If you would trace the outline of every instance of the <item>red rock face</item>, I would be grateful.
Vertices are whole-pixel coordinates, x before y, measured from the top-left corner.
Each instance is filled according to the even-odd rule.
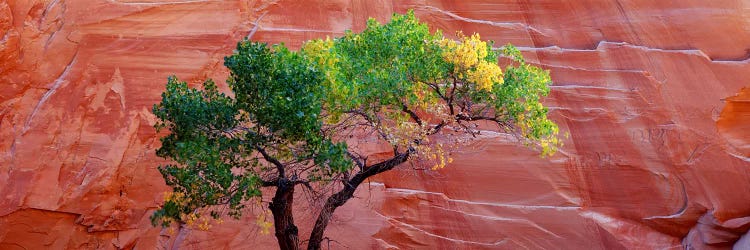
[[[0,0],[0,229],[0,249],[182,248],[187,249],[225,248],[240,249],[276,248],[273,236],[260,234],[252,216],[215,226],[208,232],[186,229],[170,232],[151,226],[148,218],[167,189],[155,167],[164,161],[153,154],[159,143],[150,109],[157,101],[169,74],[196,83],[208,77],[224,80],[223,56],[230,54],[236,42],[243,38],[298,46],[306,39],[340,35],[346,29],[361,30],[370,16],[385,22],[391,13],[413,9],[420,18],[448,34],[477,32],[501,45],[510,42],[522,49],[529,61],[550,70],[555,84],[546,103],[551,106],[551,115],[570,136],[558,155],[546,160],[503,135],[486,134],[483,139],[457,150],[453,164],[437,172],[405,169],[379,176],[360,190],[358,197],[337,212],[327,234],[332,248],[527,249],[719,249],[731,247],[750,227],[750,171],[748,97],[750,66],[747,59],[750,21],[746,16],[747,2],[737,0],[715,1],[694,0],[674,1],[602,0],[564,1],[419,1],[314,1]],[[302,234],[307,232],[311,215],[299,213]],[[746,235],[737,247],[748,246]]]
[[[741,155],[734,155],[737,157],[747,159],[750,155],[750,133],[746,132],[750,130],[750,88],[743,88],[737,95],[730,97],[725,100],[726,104],[717,123],[718,129],[725,139],[729,142],[728,146],[732,147]]]

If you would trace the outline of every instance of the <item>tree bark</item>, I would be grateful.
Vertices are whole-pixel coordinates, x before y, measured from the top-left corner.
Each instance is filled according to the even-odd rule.
[[[343,189],[329,197],[320,213],[312,230],[310,238],[308,242],[308,250],[320,250],[325,230],[335,210],[346,203],[350,199],[351,199],[358,186],[368,178],[383,172],[390,170],[399,165],[407,161],[410,153],[408,152],[397,154],[392,158],[368,167],[354,175],[350,180],[345,181]]]
[[[298,229],[294,223],[292,209],[294,194],[294,184],[286,179],[280,179],[276,189],[276,191],[271,203],[269,204],[269,208],[272,212],[274,219],[274,224],[275,234],[281,250],[294,250],[299,249]]]

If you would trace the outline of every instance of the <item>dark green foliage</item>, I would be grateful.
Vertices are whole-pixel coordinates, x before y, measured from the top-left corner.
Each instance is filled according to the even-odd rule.
[[[164,165],[159,168],[167,184],[174,188],[175,193],[185,194],[185,198],[178,201],[167,200],[165,205],[151,217],[154,222],[170,223],[204,208],[216,205],[228,205],[230,215],[238,215],[243,201],[260,196],[261,176],[274,166],[259,158],[258,150],[262,149],[280,162],[294,162],[301,165],[311,162],[320,167],[318,174],[340,173],[348,170],[353,164],[345,157],[346,143],[334,143],[321,132],[321,121],[322,75],[300,55],[280,45],[268,48],[265,44],[247,41],[238,43],[236,52],[225,60],[225,65],[232,71],[228,83],[234,93],[233,99],[218,91],[215,84],[210,80],[203,84],[203,90],[188,87],[187,83],[179,81],[174,77],[170,77],[161,102],[154,106],[153,113],[161,120],[156,125],[157,129],[168,129],[171,133],[162,138],[162,145],[156,155],[173,160],[175,164]],[[215,211],[211,211],[211,215],[220,215]]]

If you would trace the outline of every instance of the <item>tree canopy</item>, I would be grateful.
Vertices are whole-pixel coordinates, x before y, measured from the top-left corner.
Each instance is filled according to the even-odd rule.
[[[493,130],[517,135],[525,145],[538,148],[543,156],[553,154],[559,145],[557,125],[547,118],[547,109],[539,100],[548,94],[551,81],[548,72],[526,62],[520,52],[511,44],[495,49],[492,42],[482,40],[478,34],[468,36],[458,33],[458,40],[447,39],[440,31],[432,32],[410,12],[404,15],[395,14],[387,25],[370,19],[365,30],[359,33],[348,31],[341,38],[309,40],[297,51],[292,51],[282,44],[270,45],[246,40],[239,42],[233,54],[225,58],[225,65],[231,73],[227,82],[232,94],[221,93],[213,81],[208,80],[197,89],[171,76],[161,101],[152,108],[159,121],[155,127],[169,130],[156,154],[171,160],[171,164],[160,166],[159,170],[173,191],[165,197],[165,203],[152,217],[153,224],[167,226],[173,223],[197,224],[203,228],[208,227],[210,217],[217,219],[224,215],[239,218],[247,205],[261,200],[262,191],[275,191],[269,207],[273,214],[274,230],[282,249],[299,248],[298,232],[291,213],[295,186],[326,196],[307,244],[310,249],[319,249],[325,228],[334,210],[346,202],[365,179],[412,160],[437,170],[452,162],[445,144],[457,143],[444,135],[471,138],[479,134],[490,124]],[[349,144],[354,140],[368,136],[388,143],[393,148],[393,157],[379,162],[367,162],[368,157]],[[508,58],[504,70],[498,64],[498,57]],[[328,193],[320,190],[322,186],[333,186]],[[434,137],[443,133],[442,140]]]

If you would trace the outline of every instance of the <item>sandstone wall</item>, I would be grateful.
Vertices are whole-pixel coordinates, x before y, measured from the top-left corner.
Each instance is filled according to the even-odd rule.
[[[500,135],[491,135],[459,151],[453,164],[438,172],[397,171],[377,178],[338,213],[329,233],[332,248],[557,249],[680,249],[687,245],[701,249],[728,249],[750,228],[750,93],[749,87],[750,3],[738,0],[709,1],[701,0],[662,1],[634,0],[473,0],[469,1],[403,0],[259,1],[165,0],[0,0],[0,249],[170,248],[193,249],[244,249],[275,248],[273,236],[260,234],[253,217],[227,222],[207,232],[185,229],[174,232],[151,227],[148,218],[166,189],[155,166],[164,161],[153,154],[159,139],[152,126],[155,118],[149,111],[163,90],[168,74],[197,83],[208,77],[224,80],[223,56],[230,54],[237,40],[244,38],[298,46],[306,39],[341,35],[345,29],[361,30],[370,15],[385,22],[391,13],[414,9],[419,17],[448,34],[477,32],[501,45],[510,42],[520,47],[530,61],[550,70],[555,83],[548,101],[552,116],[569,135],[561,152],[551,159],[539,159],[537,154]],[[311,215],[300,214],[301,222]]]

